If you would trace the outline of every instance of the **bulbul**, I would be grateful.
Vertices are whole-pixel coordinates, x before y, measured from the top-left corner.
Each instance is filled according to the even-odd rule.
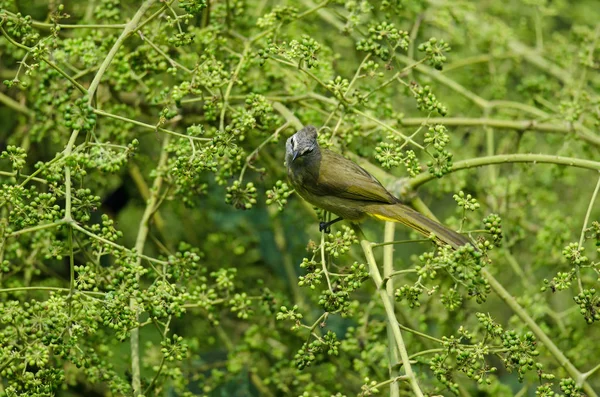
[[[378,180],[357,164],[332,151],[320,148],[317,139],[317,129],[313,126],[306,126],[290,137],[286,143],[286,162],[289,181],[297,193],[304,199],[313,205],[336,214],[339,218],[327,223],[320,223],[320,230],[328,230],[330,225],[343,219],[355,222],[370,216],[382,220],[402,223],[429,238],[432,232],[438,244],[447,244],[455,248],[472,243],[468,238],[430,219],[402,203],[382,186]]]

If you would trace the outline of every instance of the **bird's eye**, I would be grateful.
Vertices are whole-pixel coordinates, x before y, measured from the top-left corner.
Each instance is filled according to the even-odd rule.
[[[305,154],[310,153],[314,150],[314,146],[310,146],[306,148],[301,152],[301,153],[302,156],[307,155]]]
[[[291,137],[292,149],[295,149],[296,145],[295,136],[293,136]]]

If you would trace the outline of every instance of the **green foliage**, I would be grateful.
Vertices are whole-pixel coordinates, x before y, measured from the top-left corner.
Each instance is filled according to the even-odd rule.
[[[600,10],[595,1],[483,1],[329,0],[247,1],[166,0],[73,2],[0,0],[0,273],[0,396],[106,395],[163,396],[273,395],[308,396],[395,395],[594,396],[600,393],[598,329],[600,322],[600,183],[598,179],[600,138]],[[434,237],[419,240],[397,225],[398,241],[374,219],[361,224],[362,230],[344,223],[333,224],[331,234],[319,233],[317,225],[333,218],[304,204],[286,182],[283,141],[306,123],[318,126],[320,144],[358,162],[405,202],[427,214],[429,203],[444,224],[469,236],[474,243],[456,250],[434,245]]]
[[[266,204],[270,205],[274,203],[278,205],[278,208],[281,212],[287,203],[287,199],[292,193],[287,183],[278,180],[275,185],[272,189],[266,191]]]

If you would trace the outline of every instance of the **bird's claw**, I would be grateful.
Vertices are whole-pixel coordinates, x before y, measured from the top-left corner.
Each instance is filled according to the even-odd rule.
[[[319,225],[319,230],[320,232],[324,232],[327,234],[329,234],[331,232],[330,227],[330,223],[328,222],[320,222]]]

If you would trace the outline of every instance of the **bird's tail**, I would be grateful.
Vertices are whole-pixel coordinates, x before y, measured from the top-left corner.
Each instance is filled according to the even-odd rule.
[[[472,244],[469,238],[454,231],[431,219],[403,204],[375,204],[365,207],[366,213],[377,219],[401,223],[417,231],[426,237],[430,237],[433,232],[436,242],[449,245],[456,249],[467,244]]]

